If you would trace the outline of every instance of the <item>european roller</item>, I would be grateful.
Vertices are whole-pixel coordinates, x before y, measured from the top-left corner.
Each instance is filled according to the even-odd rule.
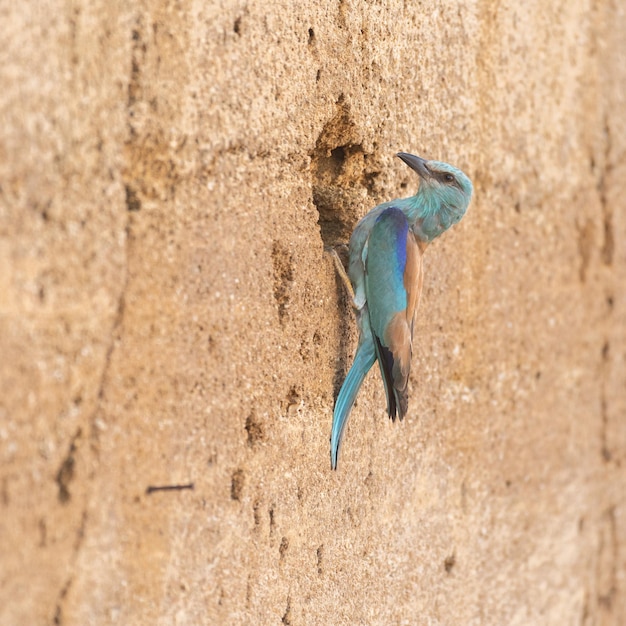
[[[349,265],[347,274],[337,254],[333,252],[336,267],[351,295],[359,330],[359,341],[353,363],[339,392],[334,409],[331,439],[331,467],[336,470],[339,448],[348,418],[363,380],[374,363],[378,362],[385,389],[389,417],[394,421],[398,417],[402,420],[408,408],[408,381],[410,372],[414,315],[419,303],[423,282],[423,255],[428,244],[461,219],[467,210],[473,191],[472,182],[462,171],[448,164],[401,152],[396,155],[419,175],[420,181],[417,193],[411,197],[393,200],[376,206],[358,222],[349,242]]]

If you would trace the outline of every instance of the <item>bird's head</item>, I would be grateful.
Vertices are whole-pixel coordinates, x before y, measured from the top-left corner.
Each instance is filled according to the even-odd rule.
[[[473,191],[473,186],[469,178],[460,170],[446,163],[432,160],[429,161],[411,154],[401,152],[396,155],[420,176],[420,187],[415,197],[418,204],[418,209],[415,216],[417,234],[430,241],[461,220],[467,210]]]

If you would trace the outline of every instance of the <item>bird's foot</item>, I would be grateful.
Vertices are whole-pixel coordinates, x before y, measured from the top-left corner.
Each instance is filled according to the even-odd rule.
[[[337,272],[350,296],[352,305],[355,310],[359,309],[355,302],[355,293],[349,277],[342,261],[336,249],[332,247],[326,247],[325,251],[331,255]]]

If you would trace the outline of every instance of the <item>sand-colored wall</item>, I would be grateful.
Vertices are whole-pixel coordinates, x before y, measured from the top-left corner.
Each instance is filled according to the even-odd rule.
[[[322,2],[50,1],[0,7],[3,37],[0,53],[0,624],[174,624],[582,624],[626,624],[626,8],[617,0],[427,2],[328,0]],[[417,177],[393,155],[399,149],[455,163],[473,178],[476,195],[465,219],[427,250],[425,287],[416,325],[409,413],[404,423],[390,424],[377,371],[368,376],[348,428],[337,473],[329,470],[329,435],[334,395],[354,352],[356,336],[352,311],[324,247],[346,241],[357,219],[378,202],[414,193]],[[146,494],[148,485],[189,484],[195,489]]]

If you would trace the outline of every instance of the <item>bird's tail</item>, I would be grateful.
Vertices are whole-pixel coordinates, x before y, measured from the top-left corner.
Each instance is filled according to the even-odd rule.
[[[373,365],[376,359],[374,344],[371,339],[367,339],[359,344],[354,361],[339,392],[334,409],[331,437],[331,469],[336,469],[339,449],[346,424],[360,387],[366,375]]]

